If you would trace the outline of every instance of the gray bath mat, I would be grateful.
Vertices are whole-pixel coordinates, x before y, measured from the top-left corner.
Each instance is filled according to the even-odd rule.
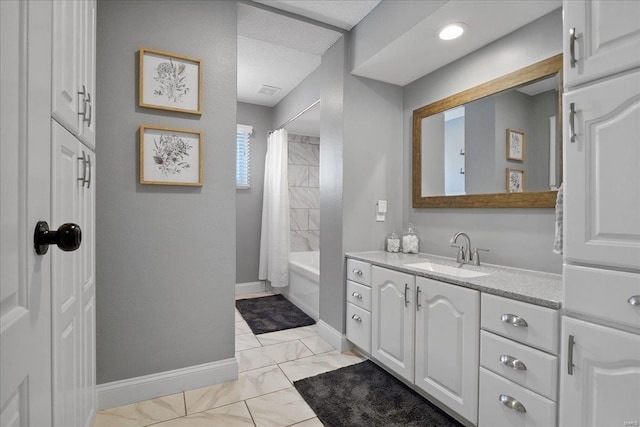
[[[236,300],[236,307],[251,329],[254,334],[259,334],[294,328],[316,324],[315,321],[301,310],[281,295],[273,295],[264,297]]]
[[[462,425],[372,362],[366,361],[354,365],[294,382],[294,386],[317,415],[320,421],[327,427],[358,427],[367,426],[388,427],[397,426],[462,427]]]

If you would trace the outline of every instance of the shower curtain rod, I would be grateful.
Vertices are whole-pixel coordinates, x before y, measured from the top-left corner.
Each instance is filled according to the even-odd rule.
[[[271,134],[276,130],[282,129],[288,124],[292,122],[298,118],[309,110],[317,105],[322,100],[318,99],[313,103],[303,110],[288,120],[286,121],[276,129],[275,130],[271,130],[267,133]]]

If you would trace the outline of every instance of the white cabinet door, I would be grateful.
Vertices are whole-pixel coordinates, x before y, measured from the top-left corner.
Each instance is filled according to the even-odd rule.
[[[414,351],[415,291],[415,276],[374,266],[372,266],[372,289],[373,293],[372,310],[372,357],[407,380],[412,381],[414,372]]]
[[[608,75],[633,68],[640,65],[640,2],[635,0],[606,0],[602,1],[594,0],[583,1],[565,0],[563,5],[564,19],[564,80],[566,87],[572,87]],[[575,29],[576,39],[572,42],[570,29]],[[575,62],[571,63],[574,56]]]
[[[600,82],[565,94],[563,106],[566,120],[564,136],[565,170],[565,249],[566,261],[639,269],[640,263],[640,140],[640,70],[632,73]],[[571,142],[571,136],[575,133],[575,142]]]
[[[468,420],[476,425],[477,421],[480,311],[480,292],[424,278],[418,277],[416,281],[416,321],[415,384]]]
[[[578,426],[588,427],[638,425],[640,421],[640,348],[640,336],[587,322],[564,317],[562,335],[563,349],[561,362],[560,415],[560,425],[564,427]],[[570,336],[575,340],[574,346],[569,347]],[[572,364],[572,373],[569,373],[569,364]]]
[[[46,255],[40,256],[35,253],[33,243],[35,226],[38,221],[46,221],[52,226],[50,214],[50,189],[51,155],[50,151],[51,41],[51,2],[17,1],[2,0],[0,4],[0,132],[1,136],[0,153],[0,417],[0,426],[27,427],[51,426],[51,276],[51,253],[59,250],[53,246]]]
[[[53,96],[52,103],[52,116],[74,135],[78,135],[80,131],[82,101],[83,97],[79,93],[82,89],[82,80],[81,54],[83,47],[82,38],[83,30],[82,26],[83,2],[72,0],[58,0],[53,2],[53,31],[52,46],[53,50],[52,89]]]
[[[95,66],[96,58],[96,0],[84,0],[82,3],[82,19],[81,19],[83,31],[82,38],[82,51],[80,67],[81,76],[80,80],[80,84],[86,88],[86,100],[81,107],[84,114],[80,117],[79,136],[80,140],[90,148],[95,150],[95,130],[96,114],[95,107],[96,103],[95,96],[95,78],[96,70]]]

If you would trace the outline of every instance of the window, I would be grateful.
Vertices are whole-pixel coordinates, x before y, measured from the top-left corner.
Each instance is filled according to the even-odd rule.
[[[250,135],[252,134],[253,130],[252,126],[237,124],[236,149],[237,160],[236,165],[236,189],[246,189],[250,188]]]

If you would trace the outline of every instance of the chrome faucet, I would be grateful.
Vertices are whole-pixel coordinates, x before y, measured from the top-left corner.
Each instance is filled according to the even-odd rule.
[[[471,245],[469,236],[463,232],[456,232],[450,240],[450,246],[458,248],[457,258],[457,262],[461,264],[469,262],[471,257],[470,248]],[[461,235],[466,241],[466,245],[456,245],[457,240]]]
[[[450,240],[450,246],[458,248],[457,259],[456,257],[457,262],[461,264],[468,263],[478,266],[480,265],[480,259],[478,251],[490,251],[487,249],[479,248],[475,248],[471,249],[471,245],[469,236],[463,232],[457,232]],[[461,235],[466,241],[466,245],[456,245],[457,240]]]

